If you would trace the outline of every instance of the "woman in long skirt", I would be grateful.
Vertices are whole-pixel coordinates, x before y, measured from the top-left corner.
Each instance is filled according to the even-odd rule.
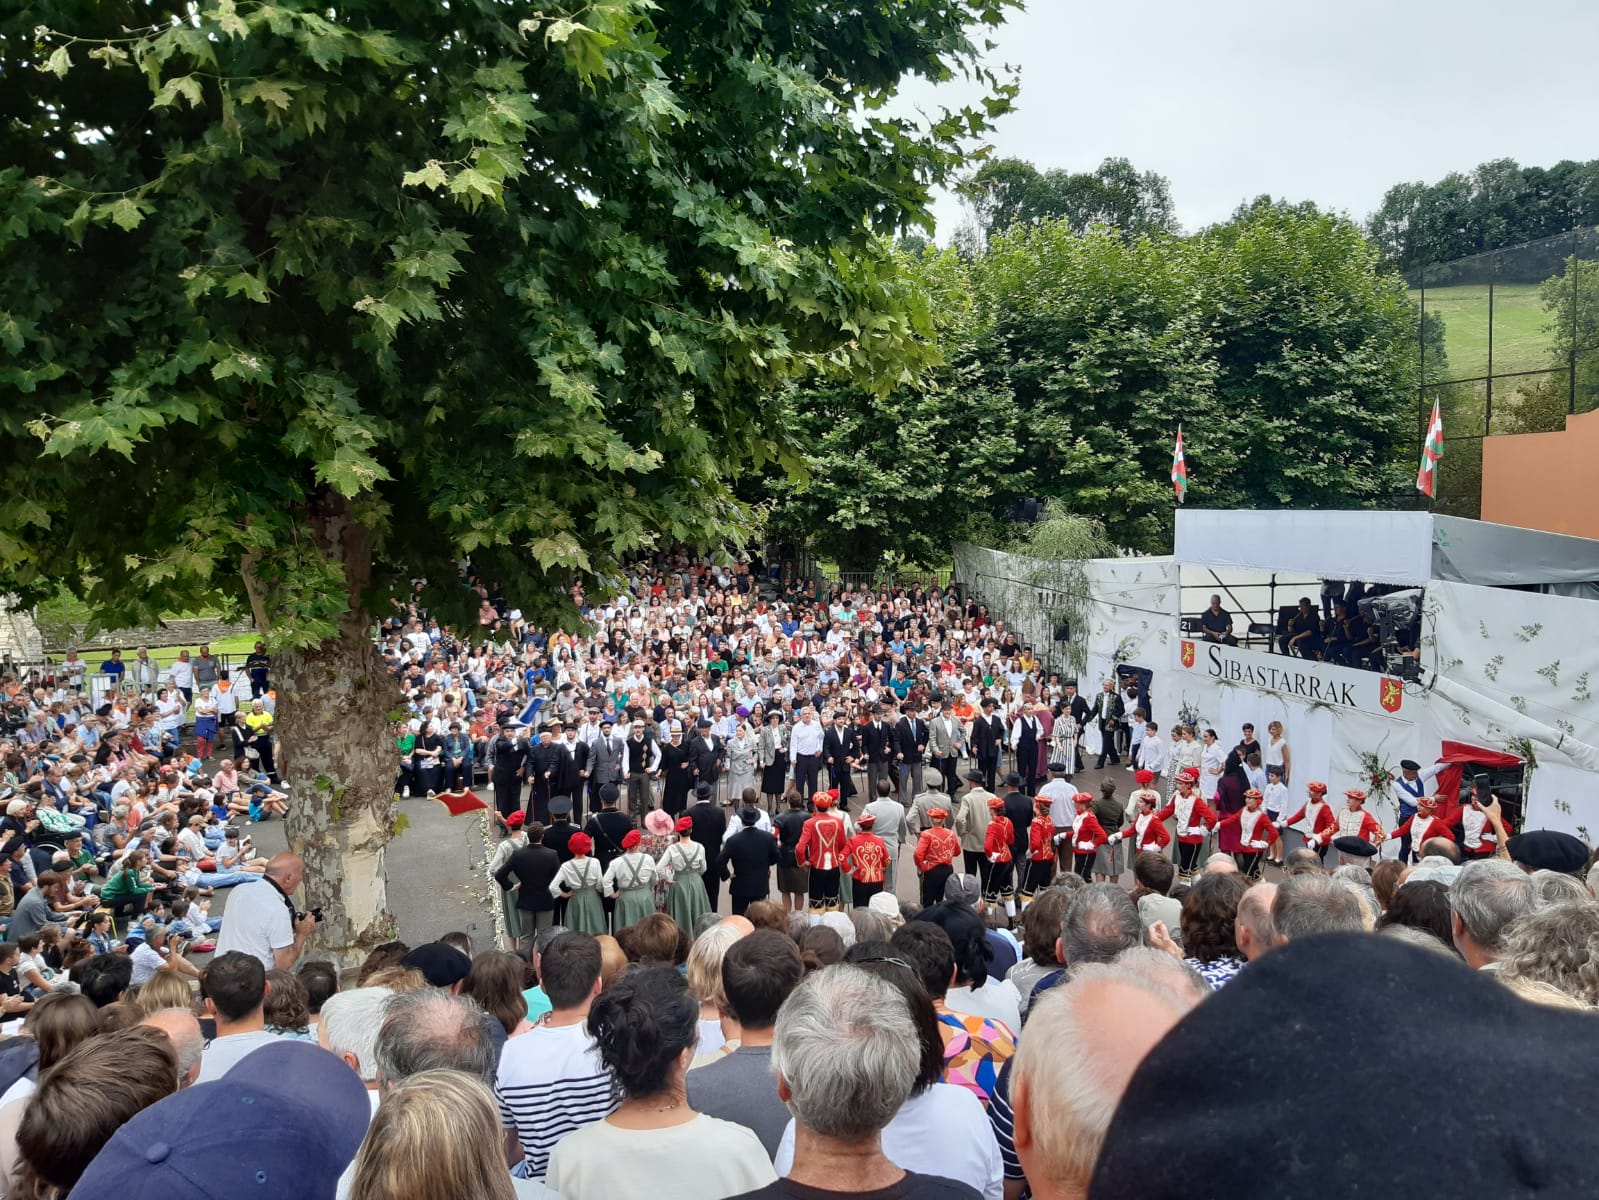
[[[751,734],[747,721],[741,719],[732,738],[726,742],[727,769],[729,784],[728,794],[736,807],[745,788],[754,788],[756,782],[755,763],[757,745],[755,736]]]
[[[602,898],[604,875],[597,860],[590,857],[593,847],[591,836],[578,832],[570,838],[567,847],[574,856],[563,864],[549,887],[552,896],[566,902],[565,925],[570,929],[597,935],[609,933]]]
[[[657,912],[653,887],[656,876],[656,862],[639,847],[643,837],[638,829],[628,831],[621,841],[623,853],[612,861],[604,876],[606,894],[616,897],[613,916],[614,928],[618,931],[636,924]]]
[[[768,715],[766,728],[762,731],[758,750],[757,763],[761,768],[761,791],[766,800],[769,809],[775,807],[784,793],[787,782],[789,763],[787,734],[783,726],[781,713],[774,711]]]
[[[703,879],[707,864],[704,847],[691,839],[692,821],[687,816],[678,820],[675,827],[679,840],[667,849],[661,860],[661,868],[670,875],[672,883],[667,897],[666,910],[680,929],[692,936],[699,918],[711,909]]]
[[[528,845],[528,838],[522,827],[525,819],[524,811],[518,810],[511,813],[505,820],[508,831],[507,836],[499,842],[488,864],[487,873],[491,879],[503,867],[513,852]],[[513,948],[520,933],[520,917],[516,904],[517,894],[515,889],[501,889],[500,899],[507,932]]]

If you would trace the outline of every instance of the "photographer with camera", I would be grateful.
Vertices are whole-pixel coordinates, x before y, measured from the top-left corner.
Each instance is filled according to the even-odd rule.
[[[271,858],[260,881],[237,886],[224,911],[222,928],[217,940],[217,954],[240,951],[257,959],[265,969],[293,969],[303,953],[305,944],[315,929],[319,913],[297,913],[290,895],[300,886],[304,871],[304,862],[298,855],[283,853]]]

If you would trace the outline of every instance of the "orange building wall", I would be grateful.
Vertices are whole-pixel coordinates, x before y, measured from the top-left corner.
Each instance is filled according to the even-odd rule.
[[[1594,480],[1599,457],[1599,411],[1569,416],[1565,432],[1489,436],[1483,441],[1481,519],[1489,522],[1599,539],[1599,493]]]

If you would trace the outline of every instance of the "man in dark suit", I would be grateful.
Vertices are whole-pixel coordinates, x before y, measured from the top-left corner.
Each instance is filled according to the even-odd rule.
[[[572,837],[580,831],[571,821],[572,803],[570,797],[556,796],[550,799],[548,806],[552,823],[545,829],[543,844],[557,854],[559,863],[563,864],[574,856],[568,846]],[[554,902],[553,919],[555,924],[559,925],[564,923],[567,900],[556,897]]]
[[[689,747],[689,761],[694,782],[710,784],[714,796],[715,786],[720,776],[725,749],[722,739],[713,734],[711,720],[701,717],[697,722],[696,734]]]
[[[852,774],[861,752],[858,736],[855,729],[848,723],[843,709],[832,713],[832,723],[824,733],[823,748],[823,763],[827,768],[830,785],[838,790],[840,811],[848,811],[848,801],[855,793]]]
[[[730,898],[732,915],[742,915],[752,902],[766,899],[770,892],[771,870],[779,861],[778,837],[754,827],[761,816],[755,808],[745,807],[739,813],[740,827],[726,842],[707,875],[707,880],[722,881],[731,868]]]
[[[900,765],[900,798],[902,803],[908,806],[916,796],[922,792],[928,732],[927,723],[919,717],[916,702],[908,700],[903,705],[903,716],[896,728],[896,758]]]
[[[495,873],[496,880],[504,890],[510,891],[513,877],[518,887],[516,905],[520,923],[518,947],[530,953],[535,932],[553,925],[555,901],[548,888],[560,869],[561,862],[557,853],[543,844],[545,830],[542,824],[535,822],[527,829],[529,843],[512,853],[506,864]],[[512,816],[519,819],[521,813]]]
[[[551,721],[540,727],[538,734],[538,743],[529,750],[527,757],[527,773],[532,782],[529,820],[547,824],[550,818],[549,805],[551,797],[558,794],[571,794],[561,792],[564,753],[559,741],[561,725],[560,721]]]
[[[704,849],[707,865],[716,862],[720,854],[727,825],[726,814],[715,801],[713,785],[703,781],[695,785],[695,801],[689,808],[687,814],[692,823],[690,837]],[[707,870],[704,880],[712,911],[716,910],[719,898],[720,878],[717,872]]]
[[[1096,699],[1093,717],[1101,733],[1101,750],[1095,770],[1105,769],[1107,759],[1113,765],[1120,765],[1120,757],[1117,746],[1117,736],[1124,713],[1124,704],[1119,694],[1115,691],[1113,681],[1106,679],[1103,684],[1102,691]]]
[[[526,772],[528,749],[526,742],[515,737],[516,729],[512,722],[508,720],[500,723],[498,735],[491,740],[488,750],[496,808],[502,817],[509,817],[511,813],[522,810],[522,781]]]
[[[1079,732],[1078,746],[1074,750],[1074,773],[1084,771],[1084,766],[1080,748],[1081,733],[1093,715],[1093,709],[1087,700],[1078,693],[1077,679],[1068,679],[1064,685],[1065,691],[1061,706],[1070,712]]]
[[[975,718],[972,733],[972,749],[978,770],[982,772],[985,786],[991,792],[996,790],[997,773],[1002,760],[1007,731],[1003,719],[996,714],[997,701],[990,697],[981,701],[981,715]]]
[[[581,819],[583,812],[583,796],[590,773],[589,764],[589,746],[578,737],[576,725],[569,724],[566,728],[564,740],[558,745],[563,755],[558,775],[559,783],[557,794],[569,795],[573,798],[575,816]]]
[[[878,779],[891,779],[893,762],[895,755],[893,727],[882,704],[873,704],[871,719],[860,731],[860,746],[867,759],[868,780],[867,787],[869,796],[877,794],[876,783]]]
[[[622,841],[634,827],[633,818],[617,809],[620,790],[615,784],[608,784],[601,787],[601,811],[590,816],[583,830],[593,841],[593,855],[603,872],[609,868],[611,862],[622,853]],[[614,911],[615,897],[606,897],[603,902],[608,918]]]
[[[1025,876],[1025,867],[1029,845],[1029,831],[1033,815],[1033,801],[1022,789],[1022,780],[1019,774],[1012,772],[1005,779],[1006,792],[1003,798],[1005,816],[1012,821],[1013,837],[1012,853],[1014,864],[1022,864],[1019,879]]]

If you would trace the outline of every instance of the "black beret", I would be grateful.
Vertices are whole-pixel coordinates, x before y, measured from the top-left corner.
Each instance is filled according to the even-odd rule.
[[[1589,849],[1578,837],[1559,831],[1541,829],[1521,833],[1511,837],[1506,844],[1512,861],[1536,869],[1545,869],[1567,874],[1577,874],[1585,868],[1589,855]]]
[[[450,987],[465,978],[471,968],[471,960],[460,950],[441,942],[433,942],[419,946],[408,953],[402,960],[401,965],[406,968],[418,970],[430,986],[441,988]]]
[[[1113,1116],[1088,1190],[1089,1200],[1186,1200],[1200,1194],[1243,1200],[1335,1200],[1370,1195],[1376,1179],[1384,1196],[1579,1196],[1599,1194],[1599,1157],[1592,1153],[1591,1113],[1585,1099],[1599,1073],[1599,1039],[1592,1035],[1593,1014],[1531,1004],[1455,958],[1368,933],[1331,933],[1291,942],[1254,962],[1177,1024],[1137,1068]],[[1361,1071],[1335,1068],[1372,1041],[1372,1013],[1427,1013],[1404,1036],[1413,1062],[1459,1062],[1461,1047],[1471,1047],[1470,1069],[1418,1069],[1383,1074],[1383,1103],[1372,1103],[1371,1082]],[[1538,1105],[1507,1104],[1503,1084],[1508,1079],[1538,1080]],[[1448,1126],[1448,1152],[1418,1153],[1440,1119]],[[1236,1133],[1270,1128],[1272,1136],[1250,1138],[1243,1154]],[[1283,1070],[1289,1062],[1330,1064],[1322,1071]],[[1203,1106],[1194,1106],[1193,1080],[1206,1080]],[[1284,1013],[1315,1014],[1307,1019],[1284,1020]]]
[[[1350,835],[1333,838],[1332,846],[1341,853],[1362,858],[1374,857],[1377,853],[1377,848],[1364,838],[1357,836]]]
[[[549,802],[548,809],[551,815],[569,815],[572,811],[572,799],[568,796],[554,796]]]

